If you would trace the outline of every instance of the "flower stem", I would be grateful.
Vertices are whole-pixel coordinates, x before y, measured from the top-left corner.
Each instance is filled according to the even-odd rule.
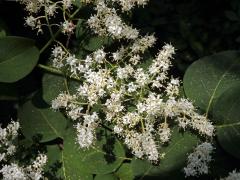
[[[82,80],[81,79],[77,77],[74,77],[67,75],[61,71],[55,68],[41,64],[38,64],[37,67],[51,73],[65,77],[78,81]]]
[[[49,31],[50,29],[51,38],[40,50],[40,54],[42,54],[48,47],[54,40],[55,42],[55,38],[58,36],[62,29],[60,27],[58,30],[54,35],[51,28],[51,27],[48,28],[50,28]],[[75,15],[79,12],[80,8],[79,8],[74,12],[73,13],[70,17],[71,18],[69,19],[74,18]],[[48,19],[47,20],[47,24],[50,26],[50,25]]]

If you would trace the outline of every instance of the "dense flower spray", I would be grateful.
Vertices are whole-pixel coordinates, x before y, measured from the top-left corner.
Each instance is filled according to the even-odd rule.
[[[52,109],[57,110],[65,110],[66,114],[74,121],[77,134],[76,139],[81,148],[89,148],[94,145],[97,128],[103,125],[110,125],[113,132],[123,141],[136,157],[141,158],[145,158],[152,162],[157,162],[160,158],[159,149],[161,144],[169,142],[171,138],[172,127],[177,126],[184,130],[192,129],[205,138],[212,137],[214,133],[214,127],[210,121],[205,116],[198,113],[194,107],[191,101],[180,95],[180,89],[181,83],[179,79],[169,76],[168,72],[172,66],[171,62],[175,53],[175,48],[170,44],[165,44],[155,57],[151,57],[146,64],[145,55],[157,40],[153,35],[140,35],[139,31],[124,21],[122,14],[129,11],[136,6],[143,6],[147,4],[147,0],[83,0],[80,2],[87,6],[93,6],[94,12],[86,21],[88,28],[94,33],[100,36],[107,36],[118,42],[123,42],[123,45],[112,51],[108,51],[104,46],[82,58],[77,57],[67,48],[57,41],[55,47],[53,47],[51,58],[53,67],[61,71],[66,72],[69,76],[79,80],[80,84],[75,93],[61,92],[56,99],[52,100]],[[63,34],[70,36],[74,32],[76,25],[69,14],[73,6],[70,0],[53,1],[47,0],[21,0],[29,14],[26,20],[26,24],[32,28],[42,32],[42,27],[46,25],[49,27],[54,26],[59,26]],[[53,24],[49,23],[50,18],[54,18],[59,9],[63,9],[63,22],[58,22]],[[193,157],[194,153],[188,160],[190,164],[185,170],[186,175],[194,175],[198,173],[191,171],[191,167],[196,166],[190,162]],[[44,17],[37,14],[43,10],[45,13]],[[206,168],[203,172],[199,167],[199,173],[206,173]],[[199,147],[199,150],[203,146],[210,144],[206,143]],[[203,162],[208,163],[210,158]],[[98,106],[98,111],[93,110]]]

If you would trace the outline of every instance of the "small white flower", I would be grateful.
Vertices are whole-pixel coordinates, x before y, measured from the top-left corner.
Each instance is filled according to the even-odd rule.
[[[52,104],[52,109],[57,110],[61,108],[65,108],[67,107],[69,102],[73,100],[74,100],[75,97],[65,93],[60,93],[56,99],[52,100],[51,106]]]
[[[72,0],[62,0],[64,8],[68,9],[71,8],[72,4]]]
[[[156,38],[152,35],[150,36],[145,36],[141,38],[137,39],[136,40],[133,44],[131,48],[132,52],[135,53],[143,53],[147,48],[152,47],[156,40]]]
[[[30,26],[33,30],[36,26],[37,20],[37,19],[32,16],[28,16],[25,20],[26,25]]]
[[[73,34],[74,32],[74,30],[76,26],[70,21],[65,21],[62,25],[62,29],[63,27],[62,32],[65,34]]]
[[[141,58],[139,55],[133,55],[129,60],[133,65],[137,65],[139,62]]]
[[[105,26],[107,27],[107,31],[114,36],[118,37],[122,34],[123,28],[122,22],[121,18],[115,15],[110,15],[112,16],[107,16],[105,20]]]
[[[96,62],[100,64],[103,63],[106,56],[106,53],[102,50],[104,49],[100,49],[98,50],[93,53],[93,57],[95,61]]]
[[[115,132],[113,133],[120,134],[123,130],[124,129],[120,126],[115,125],[113,131]]]
[[[128,87],[127,90],[129,93],[135,92],[137,89],[139,87],[132,82],[131,82],[126,86]]]
[[[52,59],[53,63],[53,67],[58,68],[58,69],[63,67],[64,65],[63,61],[66,55],[66,53],[63,49],[63,48],[59,46],[55,46],[52,50],[52,55],[53,61]]]
[[[136,83],[140,85],[140,86],[144,86],[149,83],[150,78],[148,74],[144,72],[145,71],[141,68],[138,68],[135,73],[134,76],[136,80]]]
[[[165,143],[169,141],[170,140],[171,132],[170,128],[168,128],[168,126],[164,123],[160,126],[159,130],[159,134],[160,140],[162,143]]]
[[[46,12],[48,16],[54,16],[56,12],[57,6],[56,8],[56,4],[51,4],[53,5],[45,6],[45,12]]]

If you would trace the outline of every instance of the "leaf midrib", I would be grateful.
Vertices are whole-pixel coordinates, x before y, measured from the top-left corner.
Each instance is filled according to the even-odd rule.
[[[238,126],[239,125],[240,127],[240,122],[235,122],[237,123],[226,124],[220,125],[216,125],[217,128],[222,128],[229,127]]]
[[[0,64],[1,66],[5,64],[5,63],[9,63],[13,61],[18,57],[23,55],[23,54],[28,52],[30,50],[35,48],[33,47],[28,47],[26,50],[25,48],[23,52],[22,50],[22,52],[15,55],[6,59],[2,59],[0,60]]]
[[[209,100],[208,105],[206,111],[206,117],[208,117],[209,111],[215,97],[216,91],[217,93],[218,88],[220,85],[222,81],[226,75],[229,70],[237,63],[235,61],[222,75],[220,79],[219,78],[217,85],[216,83],[216,87],[215,87],[213,92]]]

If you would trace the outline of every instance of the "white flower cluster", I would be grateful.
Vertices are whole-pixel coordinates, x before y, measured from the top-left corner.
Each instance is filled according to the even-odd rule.
[[[235,171],[237,170],[232,170],[234,171],[230,172],[228,176],[224,178],[221,178],[221,180],[239,180],[240,178],[240,172]]]
[[[158,151],[157,146],[153,137],[151,133],[150,132],[138,133],[133,131],[129,131],[126,135],[124,142],[128,147],[132,149],[132,153],[137,157],[139,158],[143,158],[144,154],[150,161],[158,161],[159,159],[159,155]]]
[[[122,11],[128,11],[132,9],[135,5],[136,4],[140,6],[146,5],[148,1],[149,0],[112,0],[112,1],[117,3],[121,5],[122,9]]]
[[[3,180],[38,180],[44,177],[42,175],[43,168],[47,161],[47,156],[43,154],[39,154],[37,158],[35,159],[31,165],[27,166],[20,166],[16,163],[9,163],[9,160],[11,156],[15,153],[16,148],[14,144],[13,143],[14,139],[16,138],[18,134],[19,124],[18,122],[11,122],[6,128],[2,128],[0,127],[0,157],[0,161],[2,165],[0,169],[0,175],[2,176]]]
[[[43,169],[47,162],[47,156],[44,154],[39,154],[35,160],[34,160],[32,164],[24,168],[25,175],[27,178],[28,179],[35,180],[39,180],[43,178],[42,173]]]
[[[91,16],[88,20],[88,24],[91,29],[97,34],[101,36],[104,35],[108,35],[114,38],[120,39],[122,38],[131,39],[135,39],[137,38],[139,34],[138,30],[135,29],[130,26],[129,26],[123,22],[120,16],[118,16],[117,11],[116,9],[108,7],[104,0],[100,0],[96,2],[96,6],[95,9],[97,12],[95,15]]]
[[[65,34],[72,34],[74,29],[75,29],[75,25],[70,21],[66,20],[71,17],[68,17],[66,11],[70,10],[72,6],[72,2],[75,0],[61,0],[57,1],[45,0],[18,0],[20,3],[25,5],[25,8],[28,13],[28,15],[25,19],[25,24],[33,29],[37,29],[41,34],[43,32],[42,27],[45,26],[49,26],[50,30],[53,26],[61,26],[62,28],[62,32]],[[51,18],[55,17],[55,16],[58,11],[58,10],[62,10],[63,8],[63,17],[65,21],[62,23],[57,24],[55,23],[51,24],[50,22]],[[42,11],[42,10],[46,13],[43,15],[39,15]]]
[[[47,156],[43,154],[39,154],[35,161],[30,165],[25,167],[21,167],[17,164],[16,163],[6,164],[0,170],[0,174],[2,174],[3,180],[39,180],[43,178],[42,174],[43,168],[47,161]]]
[[[83,116],[83,123],[78,122],[76,126],[77,132],[77,141],[79,144],[81,148],[89,148],[92,144],[95,139],[95,130],[98,124],[98,116],[95,112],[91,115],[87,115],[89,114]]]
[[[81,148],[89,148],[95,141],[95,130],[99,125],[98,121],[104,124],[108,121],[113,124],[113,131],[124,140],[125,144],[132,150],[133,154],[140,158],[145,157],[152,161],[159,161],[158,146],[156,138],[160,139],[160,143],[165,143],[170,140],[171,132],[170,125],[175,123],[182,129],[190,128],[194,129],[203,135],[213,137],[214,127],[203,115],[199,115],[190,101],[183,98],[178,98],[179,94],[180,80],[172,78],[170,80],[167,75],[169,69],[171,65],[171,60],[174,53],[174,49],[170,44],[166,44],[148,68],[142,68],[137,65],[141,62],[135,65],[130,62],[131,57],[125,56],[125,54],[138,53],[139,56],[150,46],[155,42],[138,43],[146,40],[136,39],[128,49],[120,48],[121,54],[126,57],[124,62],[120,60],[116,62],[115,57],[107,55],[102,48],[89,55],[84,59],[71,58],[67,60],[61,61],[69,71],[71,75],[81,78],[82,83],[77,89],[75,94],[61,93],[56,99],[52,101],[52,108],[56,110],[60,108],[65,109],[68,116],[77,122],[76,128],[77,130],[77,140]],[[101,107],[99,111],[105,115],[100,118],[90,112],[96,105]],[[141,39],[153,39],[152,35]],[[68,53],[67,57],[75,57]],[[95,119],[89,123],[88,119]],[[150,68],[155,67],[154,72]],[[67,54],[67,52],[61,53],[58,54]]]
[[[9,164],[11,165],[4,165],[0,171],[0,172],[2,175],[4,180],[26,180],[26,177],[22,167],[20,167],[16,164],[14,163]]]
[[[176,125],[184,130],[190,128],[195,130],[200,134],[204,136],[213,136],[214,128],[205,116],[198,114],[190,101],[184,98],[179,98],[179,90],[181,82],[177,78],[169,77],[168,72],[172,65],[171,61],[175,52],[175,48],[170,44],[165,44],[155,58],[151,58],[147,64],[144,58],[148,49],[153,46],[156,41],[154,35],[139,36],[139,31],[124,21],[121,14],[132,9],[136,5],[144,6],[149,0],[82,0],[81,2],[94,6],[95,13],[86,21],[92,31],[101,36],[109,36],[119,42],[123,42],[124,46],[118,47],[112,52],[106,52],[106,48],[102,47],[81,59],[71,53],[60,42],[53,48],[52,55],[52,63],[55,68],[62,70],[68,75],[77,79],[81,82],[75,93],[64,92],[60,93],[58,97],[52,101],[52,108],[55,110],[64,109],[67,115],[74,121],[77,134],[77,141],[82,148],[89,148],[95,141],[96,128],[102,125],[111,124],[114,133],[118,135],[132,151],[134,155],[140,158],[145,157],[151,161],[158,161],[161,156],[158,152],[159,145],[169,142],[171,135],[171,128]],[[46,15],[44,17],[50,30],[53,24],[49,24],[49,18],[54,16],[58,9],[64,9],[63,18],[66,22],[60,23],[62,32],[69,35],[74,32],[75,27],[70,11],[72,4],[70,0],[53,1],[47,0],[21,0],[30,14],[30,16],[27,22],[31,27],[36,28],[41,17],[34,17],[34,15],[44,9]]]
[[[208,163],[212,161],[212,159],[211,155],[214,149],[214,148],[210,143],[206,142],[204,142],[196,147],[194,152],[189,155],[188,158],[188,162],[187,167],[184,168],[185,175],[186,177],[191,176],[197,176],[203,174],[208,174]]]
[[[17,122],[12,121],[6,128],[1,128],[0,126],[0,162],[6,160],[7,156],[10,156],[14,154],[16,149],[15,144],[14,146],[13,141],[17,136],[18,135],[19,123]]]

